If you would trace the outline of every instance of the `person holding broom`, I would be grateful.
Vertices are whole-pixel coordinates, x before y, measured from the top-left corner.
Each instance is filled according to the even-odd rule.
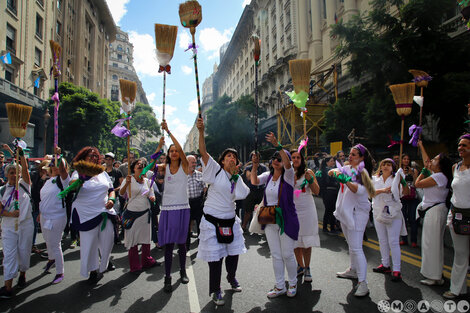
[[[189,281],[185,271],[186,259],[186,241],[189,227],[190,217],[190,209],[187,190],[189,168],[189,164],[181,146],[177,140],[169,130],[166,122],[164,119],[161,124],[162,129],[165,130],[174,143],[168,149],[165,166],[165,174],[164,183],[165,187],[163,193],[158,235],[158,241],[160,246],[164,246],[165,250],[165,269],[164,292],[172,292],[171,271],[173,250],[175,244],[177,244],[179,257],[181,282],[186,285]]]
[[[19,269],[20,273],[18,281],[18,287],[23,289],[26,285],[26,272],[30,266],[30,258],[34,227],[32,216],[32,209],[30,192],[31,190],[31,183],[26,160],[22,148],[18,146],[20,163],[19,169],[21,173],[17,173],[17,165],[13,163],[7,165],[5,170],[7,182],[3,187],[0,205],[0,214],[3,218],[1,224],[3,253],[4,257],[3,261],[4,285],[0,290],[0,298],[11,298],[13,294],[12,286],[13,280],[17,275]],[[16,175],[20,175],[19,181],[18,198],[18,202],[15,201],[15,195]],[[14,207],[18,204],[17,208]]]

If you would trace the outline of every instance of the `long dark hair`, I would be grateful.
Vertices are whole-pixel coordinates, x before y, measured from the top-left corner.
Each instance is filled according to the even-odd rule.
[[[445,175],[448,180],[446,188],[450,188],[451,183],[453,178],[452,173],[452,165],[453,165],[451,160],[446,154],[442,153],[440,153],[439,156],[439,165],[441,172]]]
[[[171,144],[168,149],[167,152],[165,162],[166,164],[171,165],[171,160],[169,154],[170,156],[170,150],[172,146],[175,146],[175,144]],[[178,167],[181,163],[181,155],[178,161]]]
[[[298,151],[294,149],[290,151],[290,154],[293,155],[294,153],[298,153],[300,155],[301,161],[300,165],[296,171],[296,175],[297,179],[299,179],[305,174],[306,170],[306,164],[305,159],[302,153],[298,152]]]
[[[85,146],[79,151],[73,160],[73,162],[77,162],[85,159],[90,152],[94,152],[99,155],[101,155],[100,154],[99,150],[95,147],[89,146]]]
[[[332,158],[336,160],[335,157],[331,156],[332,155],[328,155],[326,156],[325,156],[321,163],[320,168],[320,170],[322,173],[327,171],[327,164]]]

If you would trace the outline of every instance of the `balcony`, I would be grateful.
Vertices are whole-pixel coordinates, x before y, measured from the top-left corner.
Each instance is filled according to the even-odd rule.
[[[287,10],[290,6],[290,0],[286,0],[285,4],[284,5],[284,10]]]
[[[42,108],[46,105],[46,101],[25,90],[10,82],[0,77],[0,93],[3,97],[7,97],[6,100],[13,102],[23,103],[42,110]]]

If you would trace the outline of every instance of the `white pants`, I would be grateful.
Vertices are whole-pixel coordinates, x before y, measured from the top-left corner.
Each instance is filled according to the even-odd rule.
[[[430,279],[438,280],[442,278],[444,259],[444,245],[443,240],[448,210],[445,204],[443,203],[432,208],[427,211],[423,222],[422,239],[421,238],[422,250],[422,257],[421,274],[427,278]]]
[[[104,272],[107,268],[110,256],[114,243],[114,228],[111,221],[107,220],[105,228],[102,232],[101,229],[101,223],[93,229],[86,231],[80,231],[80,250],[81,268],[80,272],[83,277],[88,277],[89,272],[99,270],[100,273]],[[101,261],[99,260],[101,255]]]
[[[453,242],[454,250],[454,260],[451,274],[451,278],[450,291],[454,294],[459,295],[467,293],[467,273],[469,262],[469,252],[470,236],[466,235],[460,235],[455,233],[452,226],[450,226],[450,230]]]
[[[369,215],[362,212],[355,212],[353,216],[355,223],[355,228],[349,228],[343,223],[341,223],[341,227],[344,235],[347,241],[349,249],[350,261],[350,268],[357,272],[358,280],[359,282],[366,281],[367,271],[367,261],[364,253],[362,244],[363,242],[363,237],[368,220]]]
[[[395,218],[391,224],[385,224],[375,221],[375,227],[378,237],[380,246],[381,258],[383,266],[388,267],[390,266],[390,253],[391,251],[393,266],[393,271],[401,272],[401,252],[399,243],[400,239],[400,234],[402,226],[402,218]]]
[[[20,223],[16,232],[14,228],[6,227],[2,227],[2,234],[3,256],[4,254],[3,264],[4,280],[7,281],[17,277],[18,271],[23,272],[27,271],[30,267],[30,257],[31,253],[34,228],[34,224],[32,218],[30,218]]]
[[[281,289],[285,289],[285,267],[287,268],[288,282],[290,286],[295,286],[297,283],[297,263],[295,258],[294,249],[295,241],[285,233],[280,236],[280,227],[276,224],[270,224],[265,226],[265,233],[272,257],[273,262],[273,266],[276,282],[276,288]]]
[[[44,239],[46,243],[49,260],[55,259],[56,273],[59,274],[64,274],[64,262],[62,249],[61,244],[62,233],[63,233],[67,220],[67,215],[60,218],[51,220],[47,220],[41,215],[40,219],[41,223],[41,228]]]

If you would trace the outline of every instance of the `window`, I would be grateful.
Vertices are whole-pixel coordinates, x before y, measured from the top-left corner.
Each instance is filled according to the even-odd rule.
[[[17,5],[16,0],[7,0],[7,8],[16,15],[17,13]]]
[[[42,54],[41,50],[40,50],[37,48],[35,48],[35,57],[34,62],[35,66],[40,67],[41,67],[41,62]]]
[[[61,31],[62,27],[61,23],[57,21],[56,26],[56,34],[60,36],[61,35]]]
[[[113,63],[113,67],[117,68],[118,66],[118,64],[117,63]]]
[[[38,4],[42,7],[44,7],[44,0],[36,0]]]
[[[123,51],[122,45],[119,44],[117,48],[118,51]]]
[[[16,49],[15,51],[16,43],[16,29],[7,23],[6,42],[6,49],[13,53],[14,54],[16,54]]]
[[[122,54],[117,54],[117,56],[118,60],[122,60]]]
[[[118,78],[118,76],[114,74],[113,77],[112,75],[113,80],[117,80]]]
[[[41,39],[42,39],[43,33],[43,19],[38,13],[36,16],[36,36],[37,36]]]
[[[14,81],[13,77],[14,77],[13,73],[9,68],[5,68],[5,80],[10,81],[8,82],[14,83]]]
[[[57,0],[57,8],[60,12],[61,11],[62,5],[62,0]]]

